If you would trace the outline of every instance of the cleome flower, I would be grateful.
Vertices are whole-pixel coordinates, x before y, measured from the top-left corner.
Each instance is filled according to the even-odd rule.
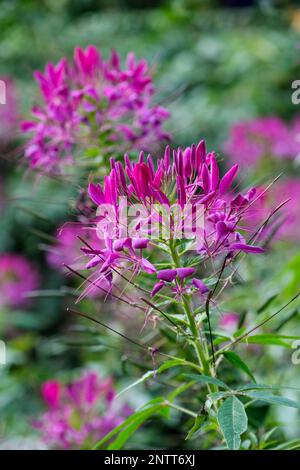
[[[256,189],[252,188],[244,194],[232,194],[231,189],[238,170],[238,165],[234,165],[222,178],[214,151],[207,154],[204,140],[187,148],[174,150],[172,155],[167,145],[163,158],[157,160],[156,166],[151,155],[146,157],[142,151],[136,164],[126,154],[123,165],[120,161],[111,160],[111,171],[104,179],[104,185],[89,183],[88,192],[96,207],[94,225],[99,241],[82,247],[82,251],[90,258],[86,266],[99,280],[104,277],[112,283],[113,277],[121,272],[130,271],[133,276],[143,272],[150,274],[157,273],[158,283],[153,287],[152,297],[168,283],[177,290],[184,287],[185,279],[193,275],[195,271],[193,266],[174,269],[160,270],[160,266],[149,261],[147,256],[151,256],[152,250],[160,250],[162,255],[155,258],[161,258],[166,248],[173,242],[190,243],[190,248],[202,261],[211,260],[224,252],[229,257],[240,251],[254,254],[263,252],[262,248],[246,243],[241,225],[243,219],[255,200]],[[206,286],[196,278],[193,282],[188,281],[192,289],[196,288],[203,294],[206,290]],[[105,242],[105,249],[101,246]]]
[[[26,145],[25,155],[31,167],[50,173],[63,173],[68,166],[72,165],[77,149],[86,150],[89,156],[103,154],[106,158],[113,154],[124,153],[127,149],[142,148],[146,150],[153,148],[155,144],[169,137],[162,127],[169,114],[165,108],[151,104],[154,92],[152,80],[146,60],[136,61],[133,53],[128,54],[125,69],[121,67],[119,55],[113,50],[109,60],[105,61],[96,47],[90,45],[84,50],[76,47],[72,63],[63,58],[56,66],[49,62],[44,73],[37,71],[35,75],[40,87],[43,103],[32,108],[33,120],[22,122],[22,130],[33,135]]]
[[[115,399],[115,392],[113,388],[111,378],[102,379],[94,372],[86,372],[82,377],[66,385],[56,380],[50,380],[44,383],[42,387],[42,395],[48,410],[36,421],[33,424],[42,434],[43,439],[48,446],[58,449],[89,448],[115,427],[119,425],[127,416],[130,408],[125,405],[117,405]]]

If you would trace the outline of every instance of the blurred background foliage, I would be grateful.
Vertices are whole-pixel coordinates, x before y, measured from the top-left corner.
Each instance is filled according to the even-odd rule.
[[[300,62],[300,12],[295,1],[176,0],[172,1],[148,0],[2,0],[0,7],[0,74],[12,76],[16,81],[19,100],[23,116],[28,115],[35,100],[37,86],[33,79],[33,70],[44,68],[48,61],[56,62],[63,56],[71,57],[75,46],[93,44],[99,47],[105,57],[113,47],[124,57],[132,49],[139,58],[145,57],[152,66],[157,92],[156,100],[170,109],[172,115],[168,127],[173,135],[174,145],[185,145],[205,137],[209,148],[222,152],[222,147],[232,123],[242,119],[275,114],[289,122],[299,111],[291,101],[291,82],[299,78]],[[75,322],[64,309],[76,296],[71,282],[46,265],[44,245],[50,243],[57,227],[69,218],[77,188],[48,181],[41,185],[35,184],[16,162],[22,153],[22,139],[19,132],[11,148],[2,152],[3,160],[0,165],[1,179],[6,197],[1,205],[0,251],[22,252],[40,268],[43,291],[27,311],[1,311],[0,331],[7,336],[9,350],[7,366],[0,369],[0,406],[1,410],[0,437],[3,447],[21,445],[34,446],[34,439],[28,444],[24,436],[33,433],[29,419],[42,408],[38,393],[41,382],[59,373],[61,377],[69,377],[85,364],[100,364],[103,373],[113,373],[119,384],[127,384],[131,376],[141,372],[142,355],[131,351],[131,347],[121,345],[117,338],[102,332],[86,322]],[[231,298],[225,299],[224,308],[246,313],[251,317],[270,296],[278,293],[278,286],[283,286],[279,303],[289,299],[299,289],[300,269],[299,255],[289,260],[299,248],[294,246],[290,251],[278,250],[267,267],[264,261],[250,263],[242,269],[244,281],[231,292]],[[160,447],[175,448],[183,442],[179,424],[175,418],[160,428]],[[132,446],[158,447],[155,423],[137,437]],[[273,380],[274,351],[271,347],[264,359],[254,356],[253,363],[259,360],[264,362],[263,370],[268,371],[262,381]],[[114,321],[114,306],[109,303],[101,311],[102,317]],[[290,351],[282,353],[279,376],[290,363]],[[147,388],[131,396],[133,403],[143,402],[148,393]],[[289,375],[296,380],[297,367],[291,367]],[[116,319],[119,331],[124,325]],[[299,332],[298,321],[292,327]],[[87,308],[93,308],[86,300]]]

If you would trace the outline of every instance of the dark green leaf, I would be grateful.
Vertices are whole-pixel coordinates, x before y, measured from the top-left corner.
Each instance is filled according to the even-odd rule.
[[[224,357],[232,364],[237,368],[241,370],[247,374],[255,383],[256,381],[254,376],[252,373],[245,362],[235,353],[231,351],[228,351],[223,353]]]

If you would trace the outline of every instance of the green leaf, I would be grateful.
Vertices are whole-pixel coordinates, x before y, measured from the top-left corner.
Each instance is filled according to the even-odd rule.
[[[190,374],[185,374],[185,376],[195,381],[195,382],[207,384],[217,385],[218,386],[225,389],[230,390],[230,389],[225,383],[218,379],[217,378],[204,375]]]
[[[172,402],[176,397],[182,393],[195,384],[195,381],[189,381],[191,382],[184,383],[180,386],[178,387],[168,395],[168,401]]]
[[[253,399],[263,401],[267,403],[273,404],[300,409],[300,403],[290,399],[263,392],[264,391],[249,391],[248,393],[247,391],[247,396]]]
[[[281,347],[291,348],[291,344],[283,340],[289,340],[300,339],[299,336],[288,336],[273,334],[259,334],[250,336],[244,338],[242,342],[250,343],[255,344],[272,345],[283,346]]]
[[[224,436],[228,449],[233,450],[237,450],[240,448],[241,440],[240,436],[247,430],[248,421],[244,406],[240,400],[234,396],[226,399],[219,409],[217,416],[218,422]]]
[[[252,373],[245,362],[235,353],[231,351],[228,351],[223,353],[224,357],[232,364],[237,368],[241,370],[247,374],[255,383],[256,381],[254,376]]]
[[[118,393],[117,397],[133,388],[134,387],[150,378],[163,372],[164,371],[176,366],[183,365],[187,365],[186,361],[183,359],[178,359],[180,358],[176,359],[169,360],[164,363],[155,371],[151,370],[146,372],[144,375],[134,382]]]
[[[270,297],[258,308],[257,313],[258,314],[259,314],[266,310],[271,304],[278,296],[278,294],[275,294]]]
[[[290,441],[279,445],[271,449],[274,450],[293,450],[300,449],[300,439],[295,439]]]
[[[207,396],[210,400],[214,402],[219,400],[223,398],[225,398],[229,396],[229,394],[228,392],[215,392],[207,395]],[[230,393],[231,396],[231,394],[233,395],[236,393],[234,392],[232,393]]]
[[[163,402],[158,404],[154,404],[134,413],[125,420],[118,426],[116,427],[99,441],[95,446],[94,449],[97,449],[103,446],[106,442],[111,440],[115,435],[119,434],[118,438],[109,446],[109,449],[117,450],[115,447],[111,448],[111,446],[115,444],[119,449],[126,441],[141,425],[147,419],[154,414],[160,411],[165,406]]]
[[[162,405],[155,405],[146,409],[144,412],[140,413],[138,417],[124,429],[120,432],[118,436],[114,441],[114,442],[109,445],[108,450],[118,450],[122,449],[124,445],[127,441],[137,430],[145,421],[158,412],[162,410]]]
[[[284,389],[289,390],[295,390],[299,391],[300,389],[299,387],[285,386],[281,386],[269,385],[253,383],[249,383],[239,388],[238,391],[257,390],[280,390]]]
[[[179,359],[172,359],[165,362],[156,370],[157,374],[161,374],[160,373],[173,367],[185,365],[186,363],[184,359]]]
[[[149,378],[154,376],[154,371],[151,370],[147,372],[144,375],[134,382],[118,393],[116,398],[117,398],[124,393],[128,391],[137,385],[145,381]]]
[[[203,414],[196,416],[196,418],[194,424],[190,430],[189,431],[185,439],[186,440],[190,440],[196,432],[200,430],[204,423],[206,419],[205,415]]]

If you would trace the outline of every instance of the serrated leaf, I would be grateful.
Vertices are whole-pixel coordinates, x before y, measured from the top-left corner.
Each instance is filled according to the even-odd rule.
[[[241,370],[247,374],[255,383],[256,381],[256,380],[254,376],[250,370],[245,362],[235,353],[231,351],[228,351],[223,353],[224,357],[233,365],[237,368]]]
[[[240,448],[241,440],[240,436],[247,430],[248,423],[248,419],[243,404],[237,397],[233,396],[226,399],[221,406],[218,411],[217,416],[218,422],[225,439],[227,446],[229,450],[237,450]]]

